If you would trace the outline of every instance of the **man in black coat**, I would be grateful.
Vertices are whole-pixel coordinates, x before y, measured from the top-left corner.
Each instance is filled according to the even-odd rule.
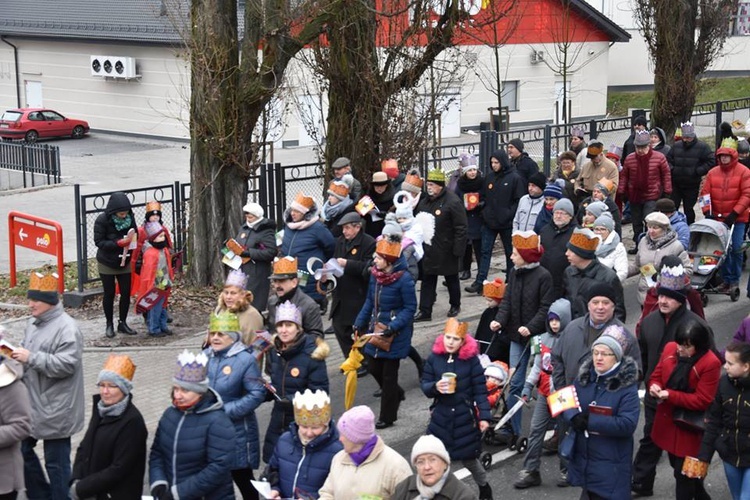
[[[716,165],[713,149],[704,142],[697,139],[694,127],[689,121],[681,125],[682,140],[675,142],[667,155],[667,161],[671,167],[672,183],[672,190],[671,197],[675,203],[676,208],[679,209],[681,202],[689,226],[695,221],[694,207],[697,201],[700,184],[703,177],[712,168]]]
[[[539,168],[536,162],[530,158],[528,154],[524,150],[524,144],[522,140],[518,138],[515,138],[510,140],[506,148],[512,164],[519,175],[524,178],[525,183],[528,183],[532,175],[539,172]]]
[[[553,294],[553,301],[564,297],[563,277],[566,269],[569,265],[568,261],[565,256],[567,251],[567,245],[574,230],[577,226],[574,217],[574,208],[572,202],[565,197],[556,202],[553,208],[553,218],[549,223],[540,229],[540,241],[545,250],[539,264],[548,270],[552,276],[554,293]]]
[[[298,262],[296,258],[285,256],[275,260],[273,264],[273,274],[269,277],[274,294],[268,299],[268,310],[267,325],[269,332],[276,333],[276,325],[275,314],[277,306],[287,301],[291,302],[299,308],[302,314],[302,328],[305,333],[315,335],[322,338],[324,334],[322,318],[319,305],[299,287],[298,268]]]
[[[462,201],[452,192],[445,188],[445,175],[442,170],[436,169],[428,172],[427,183],[427,197],[421,199],[415,212],[424,212],[432,214],[435,221],[434,234],[430,244],[424,244],[424,256],[421,261],[422,271],[422,284],[420,294],[419,310],[414,321],[430,321],[435,300],[438,275],[444,276],[448,287],[450,308],[447,317],[456,317],[460,311],[461,299],[460,283],[458,277],[460,263],[466,248],[467,228],[467,217]]]

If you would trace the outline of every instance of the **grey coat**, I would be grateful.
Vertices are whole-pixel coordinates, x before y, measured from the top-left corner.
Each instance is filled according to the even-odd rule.
[[[3,359],[0,365],[0,425],[0,495],[24,489],[24,479],[23,458],[21,452],[21,441],[30,435],[31,429],[31,408],[27,389],[21,379],[23,370],[19,362],[9,359]]]
[[[42,440],[67,438],[83,429],[85,406],[83,380],[82,353],[83,345],[82,336],[76,322],[63,310],[62,303],[58,304],[37,318],[31,318],[27,325],[22,346],[31,352],[25,367],[24,380],[28,389],[32,407],[33,437]]]

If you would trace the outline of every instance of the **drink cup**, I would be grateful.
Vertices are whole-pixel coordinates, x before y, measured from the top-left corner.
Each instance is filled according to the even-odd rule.
[[[456,374],[452,372],[444,372],[442,376],[441,380],[446,381],[450,384],[446,393],[451,394],[455,393],[456,387]]]

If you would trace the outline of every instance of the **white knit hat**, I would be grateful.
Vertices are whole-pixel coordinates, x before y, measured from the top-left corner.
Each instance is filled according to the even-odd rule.
[[[451,462],[449,454],[441,440],[432,435],[422,435],[415,443],[412,449],[411,456],[411,463],[414,464],[419,456],[426,454],[433,454],[439,457],[449,466]]]

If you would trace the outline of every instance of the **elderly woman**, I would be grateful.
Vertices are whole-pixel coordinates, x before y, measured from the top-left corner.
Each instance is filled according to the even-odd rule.
[[[674,468],[675,486],[675,496],[677,500],[710,498],[703,485],[703,479],[689,477],[682,474],[682,467],[686,457],[696,457],[699,451],[704,433],[702,429],[683,423],[678,424],[674,419],[681,415],[685,416],[691,412],[702,420],[704,414],[713,401],[719,384],[721,373],[721,362],[711,348],[712,340],[711,332],[706,326],[690,319],[679,324],[675,331],[674,342],[666,343],[660,359],[647,384],[648,391],[658,402],[651,435],[653,442],[660,448],[668,452],[670,464]]]
[[[253,294],[251,300],[254,307],[259,311],[265,311],[270,289],[269,277],[271,273],[272,263],[277,254],[277,248],[275,235],[276,225],[274,221],[264,217],[265,213],[263,208],[259,204],[249,201],[243,208],[245,221],[240,228],[235,240],[244,248],[241,257],[250,259],[242,264],[241,269],[244,274],[250,278],[245,288]]]
[[[21,451],[21,442],[29,436],[32,428],[30,403],[28,391],[22,379],[23,369],[21,363],[0,354],[0,413],[0,499],[14,500],[17,496],[18,492],[24,489],[23,458]],[[2,327],[0,327],[0,339],[2,336]]]
[[[257,332],[264,329],[264,322],[263,317],[258,310],[252,305],[253,301],[253,293],[245,288],[247,284],[248,277],[241,271],[233,270],[228,274],[222,291],[219,296],[217,306],[214,312],[217,314],[224,312],[229,312],[235,314],[239,320],[239,330],[241,337],[241,342],[249,347],[253,346]]]
[[[618,234],[615,230],[615,224],[609,212],[604,212],[593,221],[593,231],[602,239],[596,250],[595,254],[599,262],[615,271],[621,283],[628,277],[629,267],[627,252]]]
[[[149,457],[150,491],[155,500],[192,499],[202,498],[208,500],[235,499],[230,471],[235,464],[235,432],[233,423],[223,409],[222,399],[209,385],[207,373],[208,358],[202,353],[195,355],[186,350],[178,357],[172,390],[172,405],[166,409],[159,421]]]
[[[472,500],[476,498],[471,489],[452,474],[450,469],[451,459],[442,441],[431,435],[426,435],[420,437],[413,446],[411,454],[412,465],[416,467],[417,473],[398,484],[390,500],[410,500],[426,498],[432,498],[438,500]]]
[[[303,394],[297,392],[293,400],[295,420],[284,434],[280,437],[265,473],[271,484],[271,498],[296,498],[302,496],[316,498],[330,471],[332,459],[343,447],[339,439],[339,433],[331,417],[331,408],[330,399],[325,392],[318,390],[313,393],[307,388]]]
[[[90,422],[83,439],[77,450],[72,473],[70,496],[73,500],[88,498],[105,498],[126,500],[141,497],[146,461],[147,429],[142,415],[133,404],[131,394],[133,377],[136,367],[128,355],[110,355],[99,374],[97,384],[99,394],[93,397],[94,406]]]
[[[260,372],[254,356],[240,340],[240,322],[237,316],[230,312],[212,313],[210,320],[209,333],[209,347],[205,351],[208,361],[207,371],[210,388],[216,391],[223,402],[223,409],[234,425],[235,437],[235,462],[232,468],[232,477],[244,499],[258,499],[257,492],[250,482],[254,478],[252,470],[259,466],[260,446],[258,424],[254,411],[265,401],[265,389]]]
[[[640,272],[640,278],[638,284],[638,301],[642,306],[648,289],[655,285],[656,270],[660,268],[662,259],[669,254],[679,257],[685,270],[688,275],[692,274],[692,263],[687,252],[671,227],[668,217],[660,212],[653,212],[646,216],[644,220],[647,230],[639,242],[636,257],[634,263],[630,265],[629,274],[633,275]]]
[[[344,413],[336,425],[344,448],[333,457],[328,477],[319,492],[321,500],[357,500],[363,498],[391,498],[395,491],[397,485],[411,474],[409,464],[398,452],[387,446],[375,432],[375,416],[368,406],[356,406]]]

